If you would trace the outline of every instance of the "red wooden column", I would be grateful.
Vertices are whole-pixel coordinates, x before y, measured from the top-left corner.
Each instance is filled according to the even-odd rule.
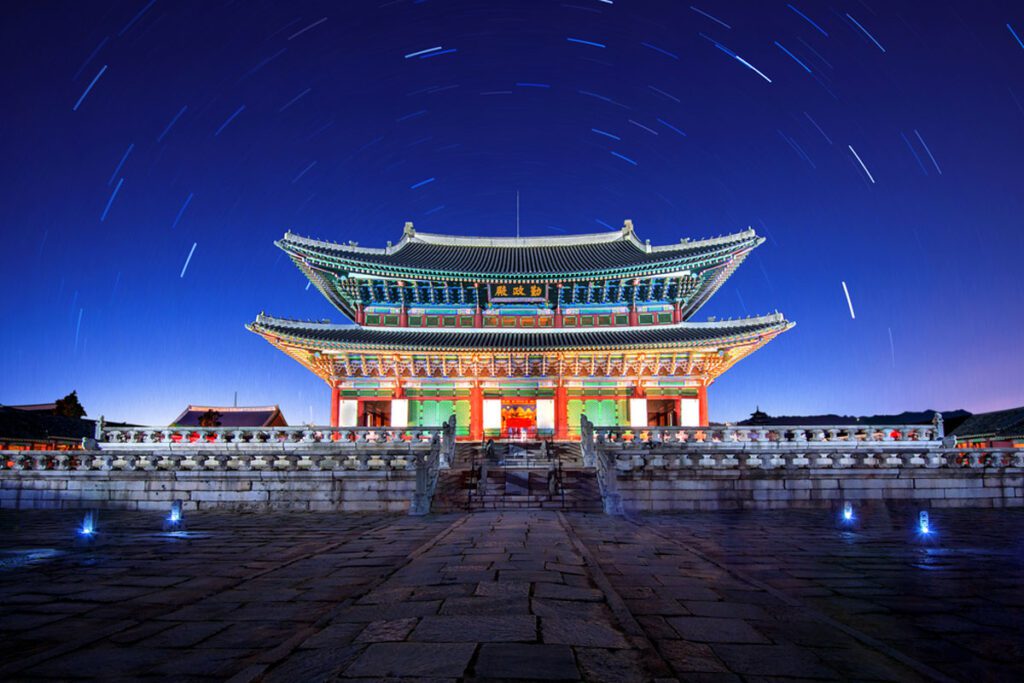
[[[330,426],[335,427],[339,426],[340,394],[340,390],[338,385],[334,383],[331,390],[331,411]]]
[[[483,441],[483,395],[479,380],[474,380],[470,393],[470,439],[476,441]]]
[[[673,323],[678,323],[682,322],[681,307],[681,301],[675,301],[673,308],[673,315],[672,319]]]
[[[707,389],[707,384],[701,384],[698,388],[699,416],[699,426],[709,426],[708,406]]]
[[[555,390],[554,404],[555,418],[555,440],[567,440],[569,437],[567,407],[567,391],[560,378]]]

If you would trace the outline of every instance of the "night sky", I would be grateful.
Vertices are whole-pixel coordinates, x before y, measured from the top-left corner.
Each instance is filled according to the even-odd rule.
[[[693,320],[782,312],[798,326],[728,372],[710,391],[711,420],[738,420],[759,406],[770,414],[852,413],[964,408],[976,412],[1024,404],[1024,2],[720,1],[418,2],[33,2],[4,2],[0,33],[2,60],[0,228],[3,232],[0,404],[47,402],[76,389],[90,416],[166,425],[188,403],[280,404],[289,423],[328,422],[329,390],[320,380],[242,326],[262,311],[291,318],[344,320],[272,243],[285,232],[375,247],[399,239],[405,220],[423,232],[514,236],[518,190],[523,236],[601,232],[633,219],[639,237],[655,244],[753,229],[768,238]]]

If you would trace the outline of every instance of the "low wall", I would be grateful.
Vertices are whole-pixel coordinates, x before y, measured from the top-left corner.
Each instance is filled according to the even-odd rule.
[[[122,471],[118,470],[98,471],[6,470],[0,477],[0,509],[59,509],[92,507],[137,510],[168,509],[174,499],[181,499],[185,510],[224,509],[247,511],[291,510],[363,512],[407,512],[416,487],[415,470],[350,471]]]
[[[849,501],[855,504],[870,501],[913,501],[927,507],[1024,507],[1024,467],[980,468],[854,468],[716,469],[702,468],[654,469],[616,473],[615,484],[624,511],[653,512],[744,509],[827,508]]]

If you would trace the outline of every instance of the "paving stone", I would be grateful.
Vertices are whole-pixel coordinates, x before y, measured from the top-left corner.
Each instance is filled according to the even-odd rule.
[[[656,642],[658,649],[675,671],[681,675],[688,675],[697,672],[720,673],[726,673],[730,671],[713,651],[710,645],[682,640],[660,640]]]
[[[230,623],[224,622],[192,622],[179,624],[141,642],[141,646],[145,647],[168,648],[185,648],[194,646],[228,627]]]
[[[445,642],[535,642],[537,638],[537,621],[535,616],[527,615],[510,614],[501,616],[446,616],[424,617],[408,639],[412,641]]]
[[[684,601],[683,605],[695,616],[719,617],[724,618],[760,619],[768,619],[768,614],[759,606],[736,602],[708,601]]]
[[[541,629],[542,639],[544,643],[564,644],[576,647],[626,648],[631,646],[621,633],[610,624],[584,619],[569,617],[541,617]]]
[[[530,600],[525,597],[474,597],[461,597],[445,599],[438,612],[443,615],[481,615],[530,614]]]
[[[363,650],[362,646],[351,645],[337,648],[323,648],[297,651],[265,673],[260,678],[261,682],[270,683],[292,683],[298,681],[305,683],[318,683],[322,681],[333,681],[345,667],[349,666]]]
[[[530,602],[534,614],[541,617],[574,617],[599,621],[610,621],[611,613],[606,604],[594,602],[542,599],[534,598]]]
[[[839,678],[838,673],[822,664],[810,650],[784,645],[728,644],[719,643],[712,645],[712,649],[731,671],[744,675],[813,678]]]
[[[606,598],[600,590],[592,588],[586,588],[548,583],[540,583],[534,586],[533,596],[536,598],[546,598],[562,600],[594,601],[597,602],[602,601]]]
[[[740,619],[732,619],[701,617],[672,617],[667,620],[683,639],[699,642],[722,643],[768,643],[765,637],[746,622]]]
[[[416,626],[419,618],[413,617],[393,620],[381,620],[372,622],[354,639],[359,643],[387,642],[392,641],[404,641]]]
[[[625,650],[611,651],[605,649],[585,648],[576,648],[575,653],[580,672],[584,680],[599,681],[603,683],[638,683],[650,680],[650,676],[643,667],[640,657],[637,652]]]
[[[352,642],[365,628],[364,624],[357,622],[343,622],[328,625],[306,640],[301,643],[301,648],[315,649],[331,647],[342,647]]]
[[[480,651],[475,664],[476,677],[506,679],[559,680],[576,680],[580,679],[572,649],[566,645],[486,643],[480,646]]]
[[[476,585],[473,595],[476,597],[527,597],[530,593],[531,584],[527,582],[513,581],[496,581],[492,582],[481,582]]]
[[[361,676],[376,677],[400,676],[405,677],[461,677],[467,667],[476,647],[474,643],[423,643],[403,642],[401,643],[382,643],[372,644],[342,673],[346,677],[357,677]]]

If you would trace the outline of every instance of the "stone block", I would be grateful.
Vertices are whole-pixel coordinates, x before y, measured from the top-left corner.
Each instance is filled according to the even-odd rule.
[[[981,499],[1002,497],[1002,491],[998,489],[980,487],[962,488],[959,487],[955,488],[944,488],[943,492],[945,499],[957,499],[972,498]]]
[[[1020,475],[1007,475],[1005,476],[987,476],[983,478],[983,483],[985,487],[1019,487],[1024,486],[1024,476]]]
[[[915,488],[984,488],[984,480],[981,476],[976,477],[960,476],[955,477],[947,476],[928,477],[923,471],[913,478]]]
[[[810,490],[794,490],[784,489],[782,490],[756,490],[751,493],[754,500],[782,501],[799,500],[810,500]]]
[[[253,491],[203,491],[190,491],[190,499],[199,502],[229,502],[250,503],[265,502],[269,499],[267,492]]]
[[[734,487],[738,490],[746,491],[753,490],[777,490],[786,488],[786,479],[778,478],[780,479],[742,479],[735,482]]]

